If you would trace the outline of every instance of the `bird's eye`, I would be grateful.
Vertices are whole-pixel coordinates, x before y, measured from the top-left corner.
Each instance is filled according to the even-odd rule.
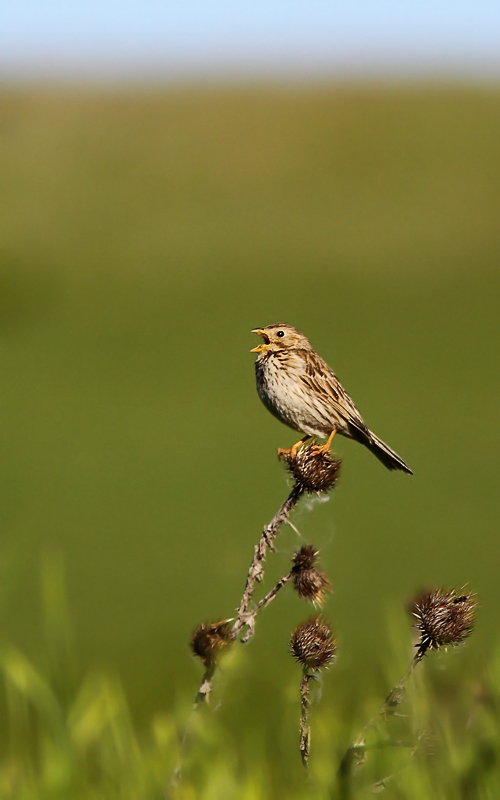
[[[277,332],[277,336],[281,338],[285,335],[284,331],[281,330]]]

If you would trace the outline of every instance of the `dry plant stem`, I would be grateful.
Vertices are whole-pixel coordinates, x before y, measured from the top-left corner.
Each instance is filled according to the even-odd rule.
[[[290,571],[287,575],[283,576],[277,583],[273,589],[263,598],[257,604],[250,612],[246,612],[248,616],[254,616],[261,609],[265,607],[273,600],[277,593],[286,583],[289,580],[293,577],[293,571]]]
[[[216,667],[216,663],[215,661],[206,667],[206,668],[199,687],[193,706],[193,711],[196,711],[199,705],[205,702],[209,703],[213,675]]]
[[[270,592],[249,611],[249,607],[252,601],[256,583],[262,581],[264,576],[263,563],[266,557],[268,549],[274,550],[273,542],[282,524],[289,522],[290,513],[306,490],[302,484],[296,482],[287,498],[271,521],[264,529],[259,542],[254,551],[254,556],[249,569],[244,592],[238,609],[233,631],[234,637],[247,625],[247,633],[240,641],[245,642],[253,635],[256,614],[272,602],[281,588],[293,577],[293,571],[282,577]],[[217,664],[215,658],[206,668],[197,693],[193,707],[180,747],[179,760],[166,795],[170,797],[180,779],[182,754],[185,748],[189,732],[191,717],[204,702],[208,704],[212,686],[212,680]],[[308,689],[308,678],[304,677],[301,687],[301,751],[306,766],[309,749],[309,734],[307,725]]]
[[[241,642],[245,643],[250,639],[254,632],[255,624],[255,616],[260,610],[270,604],[278,592],[293,576],[293,571],[290,571],[287,575],[283,576],[277,583],[273,589],[263,598],[259,602],[254,608],[242,615],[243,622],[248,628],[247,633],[242,637]]]
[[[358,736],[351,744],[345,754],[341,762],[339,770],[339,775],[345,778],[349,775],[353,765],[356,760],[362,760],[365,752],[375,747],[366,746],[365,741],[365,735],[380,719],[385,720],[390,713],[393,713],[394,708],[402,702],[406,689],[406,685],[414,670],[425,654],[425,650],[419,649],[410,663],[403,676],[389,694],[377,712],[368,722],[364,727]],[[385,746],[385,742],[380,746]]]
[[[254,556],[248,572],[244,594],[237,612],[237,616],[233,629],[235,638],[244,626],[248,627],[247,634],[240,640],[244,643],[253,635],[255,624],[255,617],[259,610],[267,606],[274,598],[278,592],[292,576],[292,571],[281,578],[276,585],[254,608],[249,611],[249,606],[252,600],[256,582],[262,581],[264,574],[263,564],[268,548],[274,549],[273,542],[281,525],[287,521],[290,513],[304,492],[303,486],[295,484],[290,494],[271,521],[264,529],[258,545],[255,548]],[[206,670],[199,687],[194,706],[194,710],[202,703],[208,701],[212,686],[212,680],[216,665],[215,661]]]
[[[245,588],[240,605],[237,612],[237,618],[233,630],[236,636],[245,625],[249,625],[249,634],[252,635],[254,618],[257,609],[266,605],[271,601],[286,580],[282,579],[271,593],[272,597],[267,596],[258,606],[249,613],[249,608],[255,588],[256,583],[262,581],[264,574],[263,563],[266,557],[268,549],[274,549],[273,542],[281,525],[287,521],[290,513],[304,492],[303,486],[295,484],[290,494],[270,523],[264,529],[259,544],[255,547],[254,556],[249,569]],[[290,576],[286,576],[287,581]]]
[[[190,714],[184,732],[184,734],[180,743],[178,761],[175,768],[169,785],[167,789],[167,797],[172,797],[172,792],[175,788],[181,779],[182,759],[188,740],[191,728],[191,723],[194,715],[201,704],[206,703],[208,706],[212,683],[212,679],[217,664],[214,660],[210,665],[207,666],[203,676]]]
[[[411,676],[416,666],[422,659],[425,652],[418,650],[401,679],[391,691],[375,716],[369,722],[365,727],[362,733],[367,730],[381,717],[385,718],[392,710],[395,707],[401,703],[405,695],[407,681]]]
[[[275,587],[263,597],[251,611],[247,611],[244,615],[244,619],[243,621],[245,625],[251,625],[250,621],[261,609],[266,607],[276,596],[280,590],[290,578],[293,578],[293,569],[287,575],[283,575],[279,580]],[[242,641],[246,641],[243,638]]]
[[[315,677],[304,671],[300,687],[301,712],[300,723],[300,739],[299,746],[303,765],[308,771],[308,761],[310,749],[310,727],[308,721],[308,713],[310,704],[309,699],[309,681]]]

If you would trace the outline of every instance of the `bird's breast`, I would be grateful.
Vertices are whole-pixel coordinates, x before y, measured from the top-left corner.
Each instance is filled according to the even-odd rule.
[[[311,435],[327,435],[331,430],[330,415],[322,412],[315,402],[314,396],[304,383],[305,364],[300,355],[292,352],[271,353],[264,353],[256,362],[257,389],[261,400],[272,414],[295,430]]]

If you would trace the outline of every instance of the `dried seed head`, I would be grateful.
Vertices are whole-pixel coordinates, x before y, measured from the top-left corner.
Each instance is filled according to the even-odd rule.
[[[301,570],[308,570],[314,568],[316,564],[317,556],[319,555],[319,551],[312,545],[304,545],[300,550],[295,553],[292,559],[293,563],[293,567],[292,572],[297,572]]]
[[[336,485],[338,478],[341,462],[333,457],[330,452],[324,451],[312,444],[300,448],[295,455],[285,452],[282,456],[286,462],[288,470],[297,484],[301,489],[310,493],[328,492]]]
[[[315,564],[318,552],[312,545],[304,545],[300,550],[296,552],[292,559],[293,563],[292,572],[294,576],[294,586],[299,596],[307,601],[311,601],[315,605],[321,607],[324,601],[326,592],[332,591],[331,584],[322,571],[318,570]]]
[[[327,666],[334,660],[336,653],[336,642],[333,637],[329,624],[318,615],[306,622],[299,624],[295,629],[290,640],[291,652],[297,661],[301,663],[305,670],[315,671]]]
[[[419,607],[420,603],[424,601],[431,592],[430,588],[421,588],[416,591],[414,591],[411,597],[408,597],[404,604],[404,608],[407,613],[410,617],[414,617],[417,608]]]
[[[417,600],[413,613],[417,621],[414,626],[420,631],[420,642],[416,645],[418,649],[418,654],[421,658],[429,649],[438,649],[446,645],[457,646],[466,640],[471,634],[474,626],[476,609],[478,604],[473,592],[459,594],[457,589],[446,591],[442,589],[430,592]]]
[[[207,667],[211,665],[216,659],[217,655],[222,648],[230,644],[235,638],[233,631],[230,625],[231,619],[214,623],[203,623],[198,626],[193,633],[191,639],[191,647],[194,654],[200,658]]]

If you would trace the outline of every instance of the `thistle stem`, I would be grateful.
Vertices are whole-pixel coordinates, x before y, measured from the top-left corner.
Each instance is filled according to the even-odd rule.
[[[349,775],[355,760],[362,760],[364,754],[368,748],[365,743],[365,735],[380,719],[385,720],[390,713],[393,713],[394,708],[401,703],[405,695],[407,682],[413,673],[418,663],[422,660],[426,650],[420,647],[402,677],[387,696],[385,700],[376,713],[366,724],[356,738],[350,745],[345,754],[341,762],[339,769],[339,777],[345,778]]]
[[[263,601],[249,614],[249,607],[253,597],[256,583],[262,581],[264,576],[263,563],[266,557],[268,549],[274,549],[273,543],[279,529],[283,523],[287,522],[290,513],[304,492],[303,487],[296,483],[291,492],[272,520],[264,529],[259,542],[254,551],[254,556],[248,572],[245,588],[237,613],[237,618],[232,630],[237,635],[245,625],[249,625],[249,635],[253,635],[253,622],[256,611],[268,604],[274,597],[277,592],[290,576],[286,576],[286,580],[282,579]],[[250,637],[246,635],[245,641]]]
[[[304,670],[300,686],[301,715],[300,718],[300,738],[299,745],[303,766],[308,771],[308,762],[310,750],[310,728],[308,718],[310,704],[309,697],[309,681],[315,677]]]
[[[233,627],[233,633],[235,638],[246,625],[248,630],[241,640],[243,644],[253,635],[255,627],[255,618],[257,613],[274,599],[278,592],[292,576],[292,571],[281,578],[272,590],[251,609],[249,609],[253,596],[256,583],[262,581],[264,576],[263,563],[266,557],[268,549],[274,549],[273,543],[281,525],[287,522],[290,513],[304,492],[304,488],[296,482],[290,494],[271,521],[264,529],[259,542],[254,551],[254,556],[248,571],[245,588],[237,613],[236,620]],[[199,687],[194,704],[194,709],[204,702],[208,702],[212,686],[212,681],[216,666],[215,662],[206,669]]]

